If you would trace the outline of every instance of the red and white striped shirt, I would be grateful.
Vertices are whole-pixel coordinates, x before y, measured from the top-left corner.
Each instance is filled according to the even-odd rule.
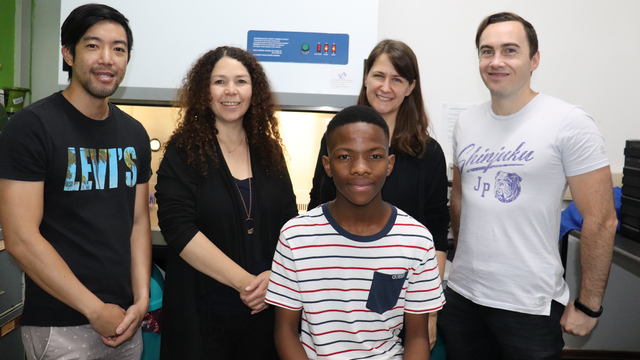
[[[302,310],[301,341],[310,359],[401,359],[403,351],[398,335],[403,326],[404,313],[427,313],[441,309],[445,301],[438,272],[436,257],[431,234],[424,226],[402,211],[393,207],[392,215],[383,230],[372,236],[359,236],[347,232],[334,220],[325,204],[287,222],[282,230],[274,258],[266,302],[291,310]]]

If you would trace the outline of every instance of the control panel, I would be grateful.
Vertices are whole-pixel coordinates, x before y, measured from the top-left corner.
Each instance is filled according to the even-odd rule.
[[[264,31],[249,30],[247,38],[247,50],[251,52],[257,59],[263,62],[306,63],[329,64],[344,65],[348,64],[349,44],[349,34],[297,32]]]

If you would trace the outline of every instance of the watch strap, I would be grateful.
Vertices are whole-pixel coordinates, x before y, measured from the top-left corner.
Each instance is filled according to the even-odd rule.
[[[578,298],[577,297],[574,301],[574,307],[588,316],[592,318],[596,318],[600,317],[603,312],[603,308],[601,305],[598,311],[594,311],[589,308],[585,305],[580,302]]]

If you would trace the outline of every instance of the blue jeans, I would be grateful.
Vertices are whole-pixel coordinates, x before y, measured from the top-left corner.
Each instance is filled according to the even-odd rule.
[[[565,307],[556,301],[552,301],[550,316],[526,314],[483,306],[476,304],[448,288],[444,292],[447,301],[438,318],[438,327],[444,343],[449,360],[493,360],[497,359],[506,360],[526,360],[561,359],[561,354],[564,343],[560,322]]]

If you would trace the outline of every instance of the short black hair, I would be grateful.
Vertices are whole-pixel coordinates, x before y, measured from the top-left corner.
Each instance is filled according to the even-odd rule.
[[[337,113],[329,123],[325,135],[325,140],[328,146],[329,141],[336,129],[342,126],[354,123],[362,122],[372,124],[381,128],[383,131],[387,140],[390,138],[390,134],[388,125],[379,113],[374,109],[368,106],[358,105],[354,105],[346,108]]]
[[[100,21],[112,21],[118,23],[124,28],[127,38],[128,54],[128,60],[130,59],[133,42],[133,36],[126,17],[117,10],[109,6],[101,4],[92,4],[83,5],[76,8],[71,12],[64,22],[61,28],[61,45],[69,50],[72,56],[75,58],[75,49],[78,43],[87,30]],[[72,75],[71,66],[63,61],[63,71],[69,72],[69,79]]]

